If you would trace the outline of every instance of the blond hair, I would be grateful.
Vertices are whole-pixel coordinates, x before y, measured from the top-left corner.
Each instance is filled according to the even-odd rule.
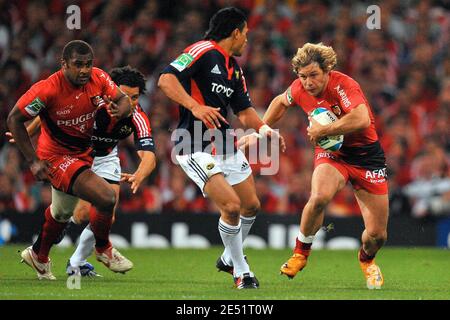
[[[335,67],[337,63],[337,57],[335,52],[331,46],[326,46],[321,42],[317,44],[309,43],[304,44],[302,48],[299,48],[296,54],[292,60],[293,71],[298,74],[299,69],[308,65],[315,62],[319,64],[320,68],[325,72],[331,71]]]

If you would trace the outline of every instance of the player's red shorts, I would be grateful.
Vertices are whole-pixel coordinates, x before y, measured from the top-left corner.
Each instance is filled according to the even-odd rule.
[[[80,173],[87,169],[90,169],[92,164],[93,159],[91,155],[91,151],[90,149],[83,153],[67,155],[55,154],[40,152],[38,152],[38,156],[41,160],[45,160],[49,161],[51,165],[50,176],[50,181],[53,187],[65,193],[72,194],[72,185]]]
[[[315,160],[314,167],[316,167],[320,164],[327,163],[336,168],[343,176],[346,182],[349,180],[355,190],[363,189],[372,194],[384,195],[388,193],[388,185],[386,177],[386,167],[380,167],[379,169],[371,170],[366,169],[349,164],[345,162],[336,155],[335,154],[318,149],[315,153]]]

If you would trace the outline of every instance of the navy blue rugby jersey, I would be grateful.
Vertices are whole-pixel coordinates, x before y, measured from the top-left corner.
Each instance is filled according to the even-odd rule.
[[[136,149],[155,152],[155,147],[151,132],[150,122],[148,117],[141,107],[137,105],[131,116],[117,121],[117,119],[110,116],[105,108],[102,108],[98,110],[95,118],[94,129],[91,139],[94,149],[94,156],[105,156],[109,154],[118,143],[118,141],[129,137],[133,132]]]
[[[164,69],[162,73],[170,73],[176,76],[184,88],[198,103],[212,107],[220,108],[220,113],[227,119],[228,107],[236,114],[250,107],[251,103],[243,73],[234,57],[228,55],[216,42],[203,40],[195,43],[186,48],[173,62]],[[233,130],[228,124],[221,122],[221,127],[215,130],[207,128],[200,120],[194,117],[191,111],[180,105],[179,110],[180,119],[177,129],[175,142],[178,154],[188,154],[199,151],[215,154],[236,153],[236,138]]]

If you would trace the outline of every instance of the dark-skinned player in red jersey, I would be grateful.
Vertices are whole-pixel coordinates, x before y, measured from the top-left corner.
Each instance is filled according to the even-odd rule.
[[[140,71],[127,66],[112,69],[109,74],[116,85],[126,94],[130,97],[132,106],[132,114],[128,117],[118,120],[110,115],[106,109],[101,109],[96,113],[93,134],[91,139],[94,151],[94,158],[92,166],[92,171],[107,181],[115,191],[116,197],[116,207],[119,200],[120,181],[129,183],[134,194],[140,185],[152,172],[156,165],[155,147],[151,132],[150,122],[148,117],[139,104],[139,96],[145,92],[145,77]],[[95,243],[95,238],[89,223],[81,233],[76,250],[67,263],[66,272],[69,276],[80,272],[81,276],[92,277],[99,276],[87,259],[93,251]],[[127,138],[133,133],[136,149],[141,161],[134,173],[122,173],[119,159],[117,146],[119,141]],[[89,214],[91,210],[91,203],[80,199],[66,228],[70,228],[70,223],[81,225],[89,222]],[[27,127],[28,135],[33,136],[40,132],[40,118],[36,117]],[[7,131],[6,135],[10,138],[10,142],[15,143],[11,133]],[[63,232],[56,241],[57,244],[62,240],[66,232]]]
[[[117,203],[119,201],[120,181],[129,183],[134,194],[141,184],[152,172],[156,165],[155,147],[151,132],[150,122],[148,117],[139,104],[139,96],[145,92],[145,79],[143,74],[129,66],[115,68],[110,71],[111,78],[121,90],[130,97],[132,105],[132,116],[117,121],[107,113],[105,109],[99,111],[96,115],[94,132],[92,138],[95,154],[92,169],[95,173],[109,182],[115,191]],[[97,276],[93,266],[87,260],[94,248],[95,240],[90,225],[87,225],[82,232],[76,249],[68,262],[66,272],[70,276],[79,270],[82,276]],[[118,153],[118,142],[129,137],[133,133],[136,150],[141,161],[134,173],[122,173]],[[91,209],[91,204],[81,199],[75,209],[72,221],[77,224],[82,224],[89,221],[89,213]]]
[[[292,61],[294,72],[299,76],[284,93],[274,98],[262,119],[269,125],[273,125],[284,115],[287,109],[293,106],[301,106],[302,110],[309,115],[317,107],[327,108],[337,116],[338,120],[328,125],[321,125],[310,117],[312,125],[307,130],[309,139],[315,146],[315,159],[310,198],[302,211],[300,227],[293,256],[281,267],[281,273],[292,278],[306,266],[312,243],[315,235],[322,225],[324,217],[324,209],[338,191],[342,189],[349,180],[352,184],[357,201],[361,210],[365,228],[362,234],[362,246],[358,253],[358,258],[369,289],[380,289],[384,281],[380,269],[375,263],[375,255],[387,239],[388,203],[388,187],[386,177],[386,168],[384,152],[379,142],[374,123],[374,118],[371,108],[358,83],[347,75],[333,70],[337,61],[336,55],[333,49],[322,44],[307,43],[299,49]],[[336,152],[325,151],[315,144],[324,136],[344,135],[344,142],[342,148]]]
[[[88,201],[94,205],[97,210],[90,216],[90,224],[96,240],[95,249],[96,258],[114,272],[125,272],[131,269],[133,264],[112,247],[109,238],[116,198],[114,191],[108,182],[92,172],[91,138],[93,130],[95,115],[99,109],[106,108],[111,115],[120,119],[129,116],[131,112],[131,103],[129,97],[123,93],[103,70],[93,67],[94,54],[90,45],[80,40],[73,40],[66,44],[62,52],[61,69],[46,79],[34,84],[18,101],[8,116],[7,124],[15,140],[17,146],[23,154],[35,178],[40,181],[50,181],[52,188],[52,202],[45,212],[45,221],[35,243],[20,253],[23,261],[36,271],[39,279],[56,280],[51,271],[49,252],[53,244],[63,231],[74,210],[79,198]],[[39,115],[42,123],[41,132],[35,152],[25,126],[25,122]]]

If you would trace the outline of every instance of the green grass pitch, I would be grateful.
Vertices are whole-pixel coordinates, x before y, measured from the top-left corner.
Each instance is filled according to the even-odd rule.
[[[139,300],[143,299],[158,300],[319,300],[333,299],[358,300],[408,299],[417,300],[450,299],[450,251],[445,249],[384,248],[376,258],[385,278],[385,286],[380,290],[368,290],[366,286],[356,258],[356,250],[340,250],[336,251],[322,250],[313,251],[306,268],[293,281],[279,275],[279,267],[291,255],[291,250],[245,250],[252,268],[260,281],[261,287],[257,290],[237,290],[233,288],[232,277],[228,274],[216,272],[215,262],[222,249],[218,247],[197,250],[187,249],[121,249],[122,253],[134,262],[135,268],[125,275],[112,273],[91,256],[90,261],[104,278],[81,279],[81,289],[69,290],[66,285],[65,266],[68,258],[72,252],[71,248],[53,248],[51,254],[53,262],[53,272],[58,281],[39,281],[31,268],[24,264],[19,263],[20,257],[18,252],[26,246],[0,246],[0,300],[15,299],[122,299]]]

